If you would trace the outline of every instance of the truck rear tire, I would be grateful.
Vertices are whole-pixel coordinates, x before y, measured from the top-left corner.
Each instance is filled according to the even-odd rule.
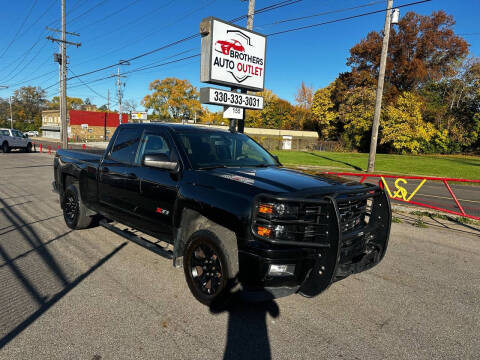
[[[187,283],[193,295],[197,300],[206,305],[220,304],[224,302],[227,298],[233,285],[232,276],[230,272],[232,260],[228,250],[216,234],[209,230],[198,230],[191,235],[185,247],[183,259],[184,270]]]
[[[66,225],[70,228],[75,230],[88,228],[93,222],[93,216],[87,216],[88,210],[83,203],[81,199],[77,183],[71,183],[66,189],[64,194],[62,208],[65,221]]]
[[[32,143],[29,142],[26,147],[25,150],[26,152],[30,153],[32,150]]]

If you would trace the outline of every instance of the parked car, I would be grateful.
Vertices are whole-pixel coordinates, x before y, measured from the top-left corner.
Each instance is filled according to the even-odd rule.
[[[278,160],[248,136],[239,133],[180,124],[122,124],[116,130],[103,155],[67,150],[58,150],[54,159],[54,188],[58,191],[65,222],[72,229],[88,228],[97,214],[173,244],[173,265],[183,267],[188,286],[197,300],[208,305],[224,299],[239,282],[247,294],[268,294],[275,297],[296,293],[311,297],[319,294],[336,281],[371,268],[381,261],[387,249],[391,222],[391,211],[388,196],[377,186],[330,176],[317,176],[282,167]]]
[[[13,129],[1,128],[0,131],[0,142],[1,148],[4,153],[8,153],[12,149],[21,149],[27,152],[31,152],[33,146],[31,141],[28,137],[18,130]]]
[[[39,132],[37,131],[29,131],[25,133],[23,134],[25,134],[29,136],[29,137],[32,136],[38,136],[39,134]]]

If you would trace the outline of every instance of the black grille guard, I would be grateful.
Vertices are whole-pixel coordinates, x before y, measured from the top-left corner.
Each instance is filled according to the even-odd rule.
[[[299,292],[306,296],[313,296],[317,295],[326,289],[334,282],[342,279],[352,274],[367,270],[379,263],[383,258],[387,249],[391,223],[391,210],[389,198],[382,188],[374,185],[366,184],[362,188],[351,190],[343,190],[328,194],[320,194],[316,189],[283,195],[262,194],[256,195],[254,208],[252,214],[251,231],[254,238],[268,243],[274,246],[281,246],[311,248],[316,258],[315,263],[300,288]],[[321,241],[302,241],[269,239],[260,236],[254,231],[258,221],[273,224],[310,224],[301,220],[286,222],[281,220],[269,221],[257,216],[259,202],[279,202],[309,204],[323,206],[327,208],[327,214],[335,214],[329,217],[328,222],[319,225],[325,226],[327,233]],[[340,208],[343,204],[366,199],[371,200],[370,213],[366,210],[363,214],[368,216],[368,222],[349,231],[341,232],[342,226]]]

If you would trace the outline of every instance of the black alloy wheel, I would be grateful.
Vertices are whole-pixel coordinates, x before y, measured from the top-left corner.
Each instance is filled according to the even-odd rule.
[[[65,193],[63,210],[64,216],[65,221],[69,227],[75,227],[76,223],[76,218],[78,217],[79,209],[79,205],[78,200],[76,196],[73,192],[69,191]]]
[[[184,269],[187,282],[192,293],[200,302],[206,305],[211,305],[213,302],[223,298],[226,292],[228,276],[226,259],[221,247],[216,244],[218,238],[208,231],[200,231],[192,236],[187,246],[184,257]]]
[[[210,296],[215,295],[218,290],[221,286],[224,278],[220,261],[214,249],[207,244],[201,244],[195,248],[192,254],[191,264],[190,262],[192,276],[196,286],[203,293]]]

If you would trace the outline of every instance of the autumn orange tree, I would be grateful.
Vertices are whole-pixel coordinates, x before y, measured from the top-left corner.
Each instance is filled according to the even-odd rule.
[[[196,88],[187,80],[181,80],[173,77],[160,80],[156,80],[150,83],[149,88],[153,93],[145,96],[142,102],[146,109],[153,109],[161,118],[177,120],[194,118],[194,111],[201,111],[202,108],[199,99],[199,94]]]
[[[452,16],[448,15],[443,11],[437,11],[428,16],[421,15],[413,12],[406,13],[399,22],[397,27],[392,27],[389,44],[389,48],[386,71],[386,79],[393,91],[411,91],[421,84],[428,80],[439,80],[446,76],[452,75],[455,71],[456,64],[468,54],[468,43],[462,38],[454,33],[453,28],[455,22]],[[383,37],[380,32],[372,31],[364,39],[350,50],[350,55],[346,65],[352,66],[352,71],[357,72],[365,71],[376,79],[378,73]]]

